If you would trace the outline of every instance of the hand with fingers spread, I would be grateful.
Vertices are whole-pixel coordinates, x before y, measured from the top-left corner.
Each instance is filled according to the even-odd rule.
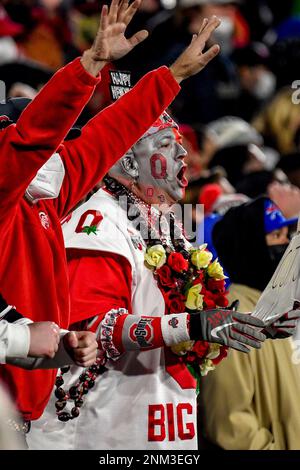
[[[286,313],[272,324],[264,329],[263,332],[267,338],[272,339],[282,339],[287,338],[291,336],[295,333],[298,322],[300,318],[300,312],[299,308],[300,306],[299,302],[295,302],[294,309]]]
[[[96,76],[107,62],[119,59],[127,54],[137,45],[147,38],[148,34],[147,30],[142,30],[136,33],[130,38],[125,38],[125,30],[140,6],[142,0],[135,0],[129,5],[128,0],[112,0],[110,8],[105,4],[102,8],[99,27],[96,37],[92,46],[89,50],[85,51],[82,57],[82,64],[92,75]]]
[[[190,335],[192,340],[200,340],[219,344],[230,347],[239,351],[247,353],[251,351],[248,346],[258,349],[261,347],[261,343],[267,338],[260,330],[264,327],[264,323],[260,320],[250,315],[224,309],[213,309],[190,314]]]
[[[96,340],[96,335],[89,331],[71,331],[65,335],[63,339],[65,348],[68,352],[77,365],[83,367],[89,367],[96,361],[98,344]]]
[[[185,79],[189,78],[191,76],[196,74],[206,67],[206,66],[213,58],[217,56],[220,51],[220,46],[216,44],[212,46],[205,52],[203,51],[212,34],[221,23],[221,21],[214,15],[211,19],[204,19],[202,26],[198,34],[194,34],[190,44],[174,63],[170,68],[171,72],[178,83]]]

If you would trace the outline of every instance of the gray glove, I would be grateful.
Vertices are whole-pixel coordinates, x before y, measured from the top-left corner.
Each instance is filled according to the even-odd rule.
[[[299,311],[300,304],[294,305],[295,310],[292,310],[281,317],[272,324],[264,329],[263,332],[267,338],[272,339],[281,339],[289,337],[293,335],[296,331],[297,323],[300,318],[300,309]]]
[[[246,345],[257,349],[261,349],[261,342],[265,341],[266,337],[263,333],[258,331],[263,329],[265,325],[262,321],[248,314],[244,314],[226,309],[213,309],[190,314],[190,336],[192,340],[200,340],[227,346],[242,352],[248,353],[250,350]]]

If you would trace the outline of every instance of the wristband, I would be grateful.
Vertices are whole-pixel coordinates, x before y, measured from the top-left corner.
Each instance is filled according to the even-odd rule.
[[[161,328],[164,341],[167,346],[172,346],[176,344],[190,340],[189,327],[189,321],[190,315],[187,313],[182,313],[178,314],[173,314],[164,316],[161,320]]]

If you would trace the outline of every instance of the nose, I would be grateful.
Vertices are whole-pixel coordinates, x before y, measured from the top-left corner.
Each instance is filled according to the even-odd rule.
[[[176,142],[176,157],[179,157],[184,158],[187,154],[187,152],[184,147],[180,144]]]

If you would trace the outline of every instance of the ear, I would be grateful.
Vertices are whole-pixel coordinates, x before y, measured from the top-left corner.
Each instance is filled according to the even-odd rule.
[[[136,160],[134,152],[130,149],[120,161],[121,166],[123,171],[127,175],[134,179],[138,178],[139,174],[139,168],[137,160]]]

